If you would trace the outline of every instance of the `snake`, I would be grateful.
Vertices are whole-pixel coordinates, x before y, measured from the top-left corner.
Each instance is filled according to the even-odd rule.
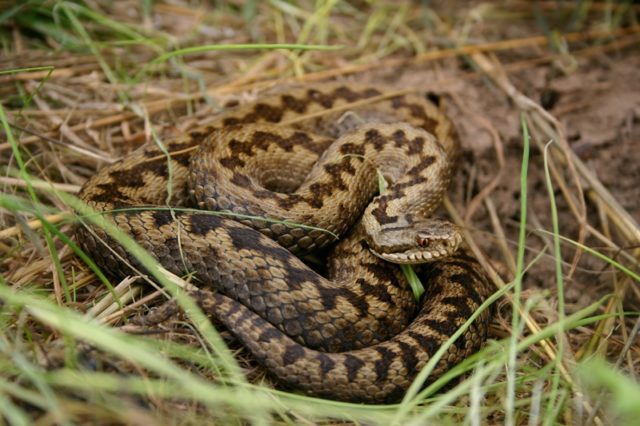
[[[189,293],[210,317],[225,326],[282,387],[329,399],[362,403],[390,403],[400,400],[422,368],[492,293],[492,286],[478,262],[461,247],[461,232],[454,224],[433,215],[449,184],[460,149],[455,127],[432,97],[413,91],[398,92],[384,87],[324,82],[277,89],[244,104],[228,104],[208,124],[176,135],[161,143],[151,141],[95,174],[83,185],[79,196],[88,206],[107,217],[145,249],[167,270],[179,276],[191,276],[197,288]],[[99,267],[114,277],[126,277],[134,270],[145,271],[140,262],[99,227],[87,223],[76,231],[77,240]],[[440,358],[424,384],[430,383],[479,349],[486,339],[491,312],[486,308]],[[411,263],[427,290],[418,304],[399,265]],[[323,266],[308,260],[312,257],[326,259]]]

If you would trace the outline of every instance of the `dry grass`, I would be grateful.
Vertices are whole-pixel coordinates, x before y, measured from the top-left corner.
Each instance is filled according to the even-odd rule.
[[[215,421],[304,423],[328,422],[330,418],[377,423],[420,421],[523,424],[552,423],[602,424],[631,423],[638,415],[640,345],[638,339],[640,227],[638,156],[640,87],[631,80],[640,63],[637,7],[627,3],[513,2],[508,8],[488,3],[456,2],[425,7],[413,2],[304,1],[296,2],[220,2],[220,8],[192,7],[186,2],[106,2],[90,0],[86,10],[66,1],[33,1],[1,15],[0,97],[4,117],[18,145],[11,142],[6,128],[0,143],[2,197],[0,202],[1,304],[0,370],[0,412],[7,423],[166,423]],[[101,322],[134,333],[146,332],[127,323],[143,307],[162,302],[163,290],[152,292],[129,279],[113,284],[113,294],[75,252],[66,236],[73,236],[74,215],[62,193],[75,194],[90,175],[158,134],[166,137],[205,122],[230,101],[243,102],[276,85],[327,79],[381,83],[403,90],[433,91],[443,96],[460,132],[465,152],[455,185],[445,206],[450,216],[464,228],[467,242],[499,288],[513,283],[502,300],[485,360],[475,359],[476,371],[466,383],[429,400],[415,399],[396,407],[362,408],[246,388],[242,383],[229,387],[206,388],[191,372],[219,378],[206,364],[211,355],[197,349],[203,340],[185,323],[161,332],[186,345],[156,342],[157,347],[183,361],[178,370],[123,361],[137,343],[104,339],[120,349],[111,351],[78,348],[73,339],[90,339],[92,331],[63,322],[67,312],[78,311]],[[532,134],[529,160],[525,227],[519,227],[523,140],[521,123]],[[341,46],[341,50],[297,49],[240,49],[220,46],[257,43]],[[240,363],[254,384],[265,378],[248,359]],[[184,394],[181,386],[203,387],[211,398]],[[589,132],[600,115],[608,132]],[[41,299],[53,301],[65,310],[51,312]],[[77,376],[89,364],[102,373]],[[187,55],[178,48],[209,45]],[[63,367],[49,374],[43,367]]]

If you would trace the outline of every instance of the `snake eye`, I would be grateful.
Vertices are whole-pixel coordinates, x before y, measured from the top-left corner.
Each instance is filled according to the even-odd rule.
[[[429,237],[427,234],[419,233],[418,233],[416,237],[416,243],[420,246],[426,246],[429,242]]]

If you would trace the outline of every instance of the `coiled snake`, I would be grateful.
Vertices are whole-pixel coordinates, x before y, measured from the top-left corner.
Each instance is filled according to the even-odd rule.
[[[201,290],[192,293],[203,309],[224,324],[282,385],[333,399],[373,403],[397,401],[436,350],[468,319],[492,290],[476,261],[457,249],[461,239],[454,225],[429,217],[447,186],[458,147],[453,126],[434,104],[418,94],[392,94],[376,88],[330,84],[298,88],[263,98],[220,115],[213,123],[167,142],[168,157],[155,143],[146,145],[98,173],[85,184],[80,195],[92,208],[103,212],[147,249],[165,268],[178,275],[193,273]],[[139,267],[138,262],[97,227],[79,227],[78,239],[100,267],[119,277],[131,273],[122,258]],[[478,349],[485,338],[489,313],[485,311],[439,362],[430,381]],[[427,290],[419,309],[398,266],[388,263],[431,263],[417,270]],[[329,254],[327,279],[292,254],[308,254],[335,242],[337,235],[341,238]],[[159,207],[187,205],[191,202],[204,209],[231,211],[234,217]],[[389,184],[385,193],[377,196],[379,170]]]

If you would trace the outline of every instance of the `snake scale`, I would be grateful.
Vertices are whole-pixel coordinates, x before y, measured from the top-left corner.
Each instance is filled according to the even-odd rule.
[[[163,147],[150,143],[100,171],[84,185],[80,196],[88,205],[105,214],[153,255],[163,267],[178,275],[193,274],[199,289],[191,293],[205,311],[226,326],[281,385],[326,398],[367,403],[396,402],[437,349],[459,328],[491,293],[491,286],[476,261],[457,248],[462,239],[454,225],[430,217],[447,187],[459,147],[452,124],[434,103],[417,94],[397,94],[381,88],[326,83],[299,87],[262,97],[251,103],[233,107],[216,117],[211,124],[171,139]],[[117,277],[127,276],[139,263],[98,227],[84,226],[77,230],[78,241],[102,269]],[[484,311],[441,359],[429,378],[430,382],[478,349],[486,337],[490,312]],[[399,267],[393,263],[428,263],[416,269],[427,291],[418,307]],[[327,270],[321,275],[297,257],[328,248]],[[388,185],[385,192],[377,196],[379,171]],[[174,207],[188,206],[231,213],[215,214]]]

